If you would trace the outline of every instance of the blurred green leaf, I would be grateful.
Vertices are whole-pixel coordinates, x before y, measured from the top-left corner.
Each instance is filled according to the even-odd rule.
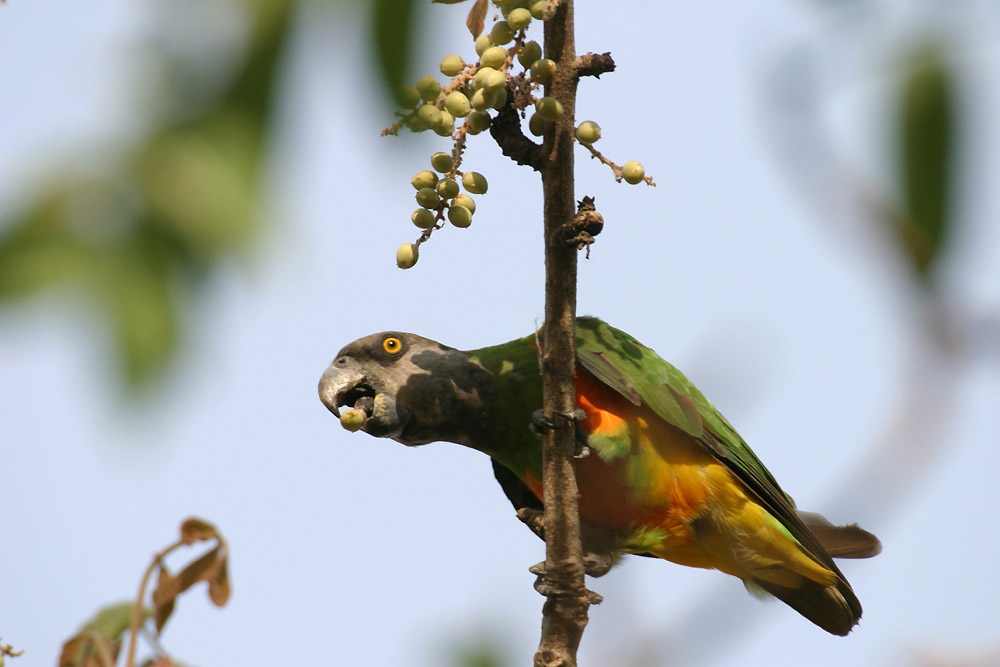
[[[900,176],[905,204],[905,215],[898,223],[899,238],[918,275],[926,279],[948,241],[952,197],[955,96],[953,78],[946,63],[943,48],[936,46],[924,46],[909,58],[898,102],[899,156]]]
[[[201,100],[177,122],[166,122],[135,143],[125,164],[112,165],[113,176],[62,177],[50,184],[22,214],[11,220],[0,237],[0,300],[29,298],[45,288],[63,286],[79,290],[104,311],[115,341],[123,377],[132,388],[158,378],[177,350],[185,297],[191,296],[213,264],[226,255],[243,249],[256,233],[259,216],[258,194],[270,111],[281,60],[290,40],[294,0],[244,0],[240,5],[249,15],[246,59],[236,68],[217,103],[206,107]],[[77,174],[90,174],[93,160],[89,158],[76,167]],[[171,101],[187,101],[178,90]]]
[[[80,629],[80,633],[96,633],[113,640],[118,639],[129,629],[134,606],[134,602],[128,601],[105,606],[101,609]],[[143,620],[147,619],[152,614],[149,609],[144,608],[142,612]]]
[[[375,48],[378,61],[379,77],[392,100],[396,100],[402,86],[410,81],[411,75],[409,65],[412,55],[412,39],[419,5],[413,0],[374,0],[372,5],[371,42]]]

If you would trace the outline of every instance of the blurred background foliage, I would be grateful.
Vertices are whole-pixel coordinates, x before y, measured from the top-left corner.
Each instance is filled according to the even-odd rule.
[[[162,35],[152,55],[154,69],[164,74],[153,104],[135,110],[148,115],[146,132],[112,162],[85,155],[68,165],[21,211],[7,211],[0,232],[0,304],[41,297],[50,289],[69,289],[100,312],[117,356],[123,382],[133,389],[157,380],[175,356],[184,330],[185,306],[204,286],[214,264],[251,246],[260,228],[262,209],[259,194],[279,76],[283,54],[291,48],[294,0],[238,0],[211,4],[204,11],[224,11],[243,32],[234,40],[192,45],[185,39],[187,22],[200,20],[198,7],[182,3],[179,10],[163,8]],[[899,59],[895,112],[899,196],[887,200],[881,196],[878,217],[891,232],[916,279],[915,287],[934,291],[934,269],[947,251],[953,220],[953,184],[961,91],[951,70],[947,39],[920,42]],[[386,99],[408,79],[412,34],[426,3],[412,0],[371,0],[369,10],[370,43]]]

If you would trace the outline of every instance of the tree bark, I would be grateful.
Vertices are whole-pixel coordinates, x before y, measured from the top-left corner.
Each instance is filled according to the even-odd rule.
[[[564,114],[546,134],[542,149],[541,170],[543,183],[546,280],[545,321],[542,360],[544,414],[556,425],[545,437],[543,447],[543,488],[545,511],[546,559],[544,579],[549,594],[543,608],[541,641],[533,663],[539,667],[571,667],[576,665],[576,655],[587,620],[589,602],[585,586],[578,511],[578,490],[574,473],[575,424],[556,415],[571,413],[575,407],[574,381],[575,363],[574,325],[576,305],[577,247],[565,241],[575,216],[574,185],[574,112],[577,81],[572,0],[563,0],[554,16],[544,23],[545,56],[556,62],[556,71],[545,92],[562,102]]]

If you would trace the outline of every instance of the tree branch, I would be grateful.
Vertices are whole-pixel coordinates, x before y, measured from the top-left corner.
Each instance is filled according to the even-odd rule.
[[[557,63],[555,76],[546,86],[546,94],[558,98],[565,112],[546,133],[542,148],[540,169],[543,181],[546,272],[545,332],[542,354],[543,410],[556,427],[543,438],[543,462],[544,530],[546,537],[545,587],[547,599],[543,607],[542,633],[539,648],[533,661],[536,667],[572,667],[576,665],[576,654],[588,617],[589,598],[585,587],[578,507],[578,491],[573,463],[575,443],[575,424],[555,416],[559,412],[566,414],[574,411],[575,335],[577,248],[564,242],[576,215],[574,196],[574,114],[577,79],[572,0],[564,0],[551,18],[545,22],[545,53]]]
[[[601,74],[613,72],[616,66],[610,54],[611,53],[597,54],[588,53],[576,59],[575,68],[577,77],[592,76],[599,78]]]

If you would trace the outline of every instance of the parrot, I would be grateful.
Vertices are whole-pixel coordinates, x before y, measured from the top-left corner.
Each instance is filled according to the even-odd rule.
[[[611,555],[613,564],[625,554],[653,557],[692,567],[714,569],[741,579],[751,594],[776,597],[829,633],[846,636],[861,618],[862,605],[833,558],[868,558],[881,552],[880,540],[855,524],[837,527],[818,514],[800,511],[729,422],[679,370],[630,335],[597,318],[580,316],[575,319],[575,412],[577,450],[574,461],[584,551]],[[542,489],[542,389],[539,354],[544,342],[537,332],[500,345],[462,351],[411,333],[389,331],[363,337],[342,348],[319,381],[320,400],[338,417],[342,408],[362,412],[363,432],[413,447],[439,441],[461,444],[489,455],[496,479],[516,510],[539,512],[545,507]],[[611,568],[596,565],[588,573],[598,577]]]

